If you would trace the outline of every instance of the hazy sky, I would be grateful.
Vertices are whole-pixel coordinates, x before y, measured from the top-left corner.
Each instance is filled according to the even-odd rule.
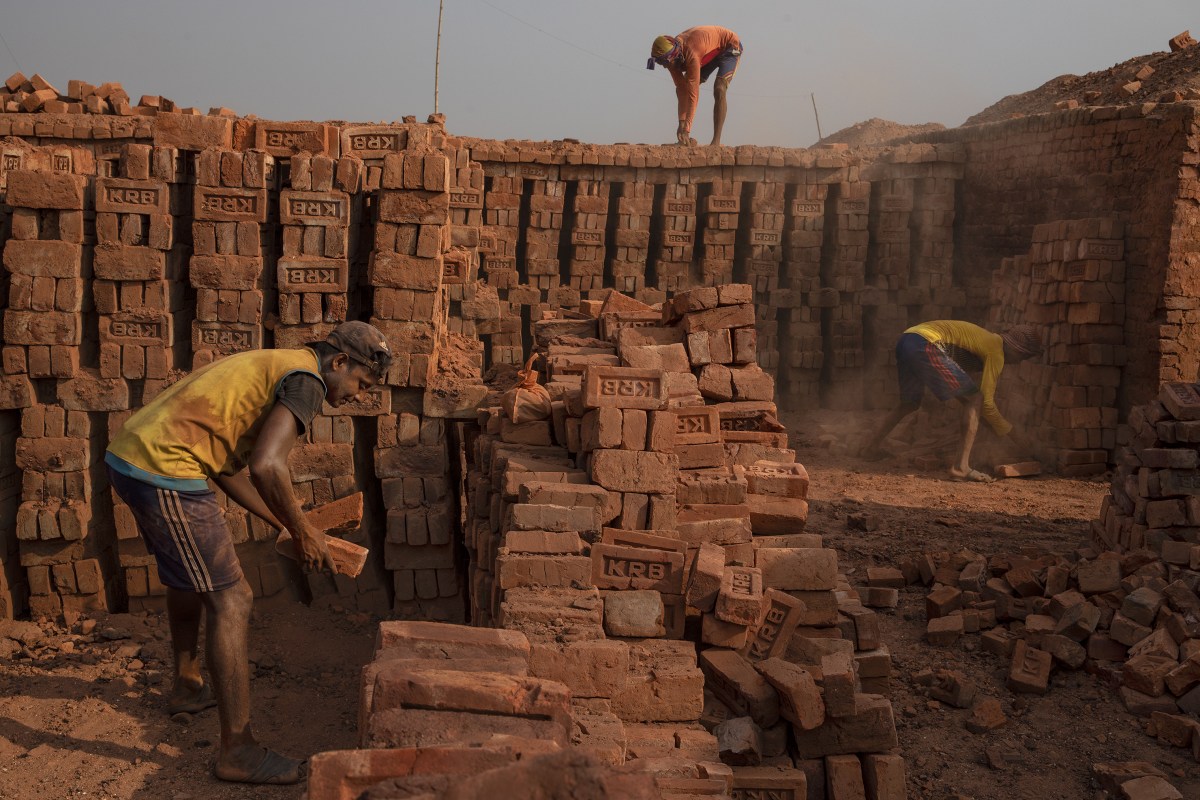
[[[1169,38],[1190,26],[1200,37],[1200,9],[1195,0],[1007,0],[998,3],[967,0],[828,0],[824,2],[672,0],[444,0],[439,106],[452,133],[493,138],[575,138],[596,143],[673,141],[676,98],[667,72],[644,70],[651,40],[701,23],[732,27],[744,41],[745,54],[731,88],[724,142],[806,146],[818,139],[809,93],[815,93],[824,134],[875,116],[909,124],[932,121],[954,126],[1006,95],[1029,90],[1059,75],[1099,70],[1137,55],[1165,50]],[[393,0],[389,2],[310,0],[118,0],[86,3],[57,0],[8,0],[0,13],[0,74],[39,72],[65,92],[67,79],[122,82],[135,101],[142,94],[162,94],[185,106],[229,106],[239,113],[277,119],[394,120],[411,113],[422,119],[432,111],[438,0]],[[711,89],[704,85],[693,134],[703,141],[711,135]]]

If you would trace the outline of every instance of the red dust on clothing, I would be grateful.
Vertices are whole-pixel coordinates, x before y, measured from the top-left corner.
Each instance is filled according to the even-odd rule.
[[[740,51],[742,47],[739,37],[731,30],[718,26],[697,26],[684,31],[676,37],[681,49],[681,55],[667,66],[675,83],[679,100],[679,121],[687,130],[691,129],[698,103],[701,68],[730,48]]]

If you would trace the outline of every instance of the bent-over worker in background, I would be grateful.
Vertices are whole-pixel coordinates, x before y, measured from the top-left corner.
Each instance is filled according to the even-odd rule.
[[[900,405],[885,418],[862,451],[865,457],[878,458],[880,445],[898,423],[918,408],[927,387],[940,402],[955,398],[963,407],[962,442],[959,457],[950,471],[952,479],[990,482],[993,478],[970,467],[970,457],[978,429],[980,415],[1000,437],[1007,437],[1025,454],[1034,452],[1030,442],[1002,416],[995,403],[997,382],[1006,362],[1015,363],[1042,353],[1042,343],[1035,329],[1028,325],[1018,325],[1000,335],[966,321],[940,320],[922,323],[906,330],[896,344],[897,368],[900,390]],[[978,382],[967,373],[981,374]]]
[[[167,711],[196,713],[216,704],[220,721],[221,745],[214,770],[219,779],[251,783],[292,784],[303,779],[303,761],[286,758],[257,744],[250,728],[248,633],[253,593],[243,574],[210,480],[241,506],[276,528],[290,532],[305,570],[333,569],[323,533],[308,524],[293,491],[287,458],[298,437],[307,430],[324,401],[336,407],[359,397],[381,380],[393,356],[381,332],[366,323],[353,321],[340,324],[323,342],[313,342],[303,349],[256,350],[227,356],[189,374],[130,417],[110,444],[105,458],[111,485],[131,509],[144,542],[155,557],[160,579],[165,586],[176,673]],[[198,643],[202,610],[207,615],[206,657],[212,687],[201,676]]]
[[[697,26],[687,30],[674,37],[662,35],[654,40],[647,68],[653,70],[656,64],[666,67],[675,83],[678,102],[677,142],[685,146],[691,143],[690,133],[698,103],[699,87],[716,70],[717,75],[714,85],[713,137],[710,145],[720,145],[723,126],[727,112],[727,91],[736,71],[743,49],[740,39],[733,31],[719,26]]]

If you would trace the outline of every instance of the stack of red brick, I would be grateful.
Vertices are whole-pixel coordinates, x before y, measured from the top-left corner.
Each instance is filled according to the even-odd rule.
[[[25,572],[20,566],[18,539],[14,536],[0,538],[0,619],[13,619],[24,611],[28,589]],[[21,473],[14,460],[0,466],[0,515],[5,519],[16,519],[22,495]],[[21,434],[20,421],[16,414],[0,415],[0,447],[5,452],[15,451],[16,441]],[[4,383],[4,378],[0,375],[0,388]]]
[[[655,258],[657,287],[663,291],[679,291],[692,285],[692,264],[696,259],[698,221],[697,216],[697,186],[689,182],[666,187],[661,206],[662,230]],[[720,235],[720,231],[714,231],[713,235]]]
[[[1129,600],[1138,594],[1138,605],[1128,610],[1122,607],[1121,631],[1127,639],[1138,639],[1130,646],[1157,656],[1140,660],[1149,679],[1139,690],[1154,697],[1153,710],[1170,714],[1169,701],[1173,696],[1180,710],[1193,715],[1193,750],[1200,761],[1200,756],[1200,697],[1200,534],[1200,458],[1196,442],[1200,440],[1200,387],[1191,383],[1171,383],[1164,385],[1156,402],[1134,408],[1129,415],[1129,443],[1121,448],[1118,468],[1114,473],[1110,493],[1103,501],[1099,519],[1093,523],[1093,542],[1107,552],[1125,553],[1124,559],[1140,558],[1149,562],[1142,569],[1159,578],[1130,594]],[[1169,732],[1172,719],[1162,723]],[[1159,731],[1161,739],[1172,735]],[[1178,745],[1186,737],[1178,733]]]
[[[507,797],[517,782],[532,795],[537,786],[577,780],[570,772],[586,771],[588,785],[620,798],[701,798],[705,796],[750,796],[765,793],[811,798],[902,798],[905,794],[901,758],[880,753],[860,758],[846,754],[806,760],[798,770],[781,766],[730,766],[718,760],[718,741],[695,721],[625,724],[605,709],[605,700],[587,697],[587,680],[602,680],[600,673],[571,675],[572,687],[543,675],[547,657],[522,632],[444,625],[433,622],[383,622],[375,656],[362,671],[359,723],[360,750],[320,753],[312,759],[307,797],[313,800],[351,800],[365,793],[380,799],[400,798],[416,786],[439,798],[464,796],[462,787],[497,787]],[[815,721],[811,712],[822,707],[820,696],[808,678],[804,706],[793,705],[794,693],[770,700],[770,687],[751,668],[749,676],[731,650],[706,650],[706,662],[714,665],[713,681],[723,681],[715,692],[744,699],[751,714],[791,718],[803,713],[810,728]],[[760,668],[781,685],[791,685],[803,671],[777,658]],[[583,639],[577,645],[604,646],[605,639]],[[841,744],[857,735],[844,728]]]
[[[8,406],[21,408],[21,437],[16,440],[16,465],[22,472],[22,501],[14,518],[20,565],[26,569],[31,612],[46,615],[106,608],[112,588],[105,565],[114,557],[109,543],[89,535],[94,485],[93,466],[98,460],[86,391],[80,397],[59,397],[60,403],[41,403],[29,379],[62,379],[69,385],[79,372],[84,335],[81,312],[91,303],[86,291],[84,219],[87,179],[70,171],[76,160],[68,158],[63,172],[13,171],[7,175],[7,204],[12,207],[12,239],[4,246],[4,268],[10,275],[9,308],[5,314],[3,359]]]
[[[585,180],[577,181],[570,208],[574,221],[566,264],[566,279],[562,284],[582,293],[605,289],[607,222],[610,204],[610,184],[602,180]]]
[[[419,788],[422,797],[457,798],[507,795],[515,785],[532,794],[538,786],[549,788],[581,783],[597,798],[658,798],[654,779],[643,770],[615,769],[592,756],[568,751],[574,729],[568,688],[558,682],[530,676],[530,644],[522,634],[513,631],[480,629],[426,622],[386,622],[381,624],[374,660],[363,668],[359,714],[361,749],[317,754],[310,762],[308,800],[354,800],[362,795],[383,800],[406,798]]]
[[[132,144],[122,148],[112,176],[95,181],[96,245],[93,255],[93,293],[99,320],[99,374],[104,379],[139,382],[143,401],[149,401],[190,366],[186,340],[179,342],[178,333],[188,329],[194,310],[186,305],[180,284],[187,270],[189,236],[176,234],[174,214],[183,206],[185,189],[177,150]],[[166,590],[158,580],[154,560],[139,537],[130,509],[112,492],[111,497],[122,583],[132,610],[162,605]],[[132,412],[124,409],[109,414],[107,435],[112,436]],[[247,539],[244,514],[241,526],[231,526],[243,540]],[[278,576],[273,583],[282,585]]]
[[[514,422],[499,406],[482,411],[468,482],[467,546],[471,556],[474,623],[518,630],[530,637],[532,674],[566,684],[588,735],[579,742],[610,761],[669,758],[688,763],[699,781],[702,762],[720,757],[735,766],[734,787],[765,790],[829,785],[832,798],[866,782],[875,797],[892,797],[904,783],[900,757],[856,755],[890,750],[896,742],[890,702],[874,693],[888,691],[891,658],[881,645],[875,616],[837,574],[836,555],[815,535],[801,533],[807,513],[807,479],[776,419],[771,381],[754,362],[754,314],[749,285],[727,285],[681,292],[658,311],[616,294],[583,304],[584,314],[566,314],[534,324],[549,376],[545,417]]]
[[[147,128],[120,128],[120,142],[38,148],[7,139],[0,153],[0,242],[3,246],[4,345],[0,400],[9,452],[19,451],[0,502],[10,503],[21,524],[0,537],[2,613],[47,615],[93,608],[161,608],[164,591],[127,508],[107,490],[101,461],[104,445],[131,413],[184,373],[223,355],[264,346],[298,346],[323,337],[338,321],[371,313],[401,353],[384,386],[353,406],[325,410],[294,450],[291,464],[300,500],[315,506],[366,488],[372,477],[380,479],[387,509],[369,503],[366,524],[351,537],[379,555],[358,580],[291,575],[272,551],[273,531],[218,494],[252,588],[261,597],[289,588],[344,607],[386,612],[391,594],[385,582],[395,582],[398,615],[463,620],[465,612],[449,476],[449,434],[444,417],[474,413],[481,360],[452,364],[457,392],[426,392],[452,303],[464,319],[496,321],[499,307],[473,279],[480,212],[468,203],[452,220],[454,186],[482,188],[482,173],[458,150],[448,150],[439,125],[351,126],[341,130],[314,123],[237,122],[169,115]],[[393,519],[389,535],[410,549],[391,575],[385,569],[385,513]],[[58,117],[29,116],[30,124],[63,138],[81,135]],[[354,469],[375,451],[375,473]],[[355,426],[352,417],[376,416],[373,427]],[[171,147],[133,141],[151,134]],[[102,136],[95,124],[81,136]],[[103,136],[119,135],[115,121]]]
[[[773,309],[770,299],[779,288],[785,253],[784,227],[787,219],[787,197],[789,186],[778,184],[760,184],[754,187],[754,195],[750,200],[751,227],[747,235],[748,241],[742,243],[741,254],[733,272],[737,279],[746,281],[752,287],[757,319],[755,324],[758,336],[757,361],[764,368],[776,374],[780,365],[777,309]],[[717,203],[717,208],[728,208],[732,213],[713,213],[710,218],[715,217],[736,231],[740,198],[709,197],[710,207]]]
[[[450,166],[450,247],[443,254],[443,284],[448,290],[449,307],[446,331],[463,337],[473,343],[471,347],[480,351],[478,375],[482,372],[482,342],[477,344],[480,334],[498,332],[501,320],[498,289],[479,281],[478,254],[481,243],[480,231],[483,223],[483,199],[484,177],[480,166],[469,161],[469,152],[461,148],[453,151],[455,161]],[[435,380],[440,371],[436,369],[429,379]],[[465,411],[475,408],[473,403]]]
[[[1029,255],[1004,260],[993,277],[991,321],[999,330],[1010,324],[1027,323],[1037,326],[1047,347],[1045,357],[1016,366],[1014,384],[1022,388],[1010,398],[1001,397],[1001,408],[1012,409],[1013,421],[1025,427],[1037,441],[1046,442],[1048,456],[1056,462],[1058,473],[1070,477],[1100,474],[1106,470],[1116,443],[1117,395],[1126,361],[1124,225],[1112,219],[1093,218],[1036,225]]]
[[[654,186],[640,183],[628,183],[623,185],[616,207],[617,214],[614,236],[615,252],[606,268],[612,277],[612,289],[627,294],[640,293],[649,287],[646,274],[646,266],[650,248],[651,223],[654,211]]]
[[[429,135],[410,131],[406,151],[383,157],[377,221],[368,272],[375,305],[372,320],[387,336],[396,357],[386,382],[393,385],[390,412],[379,418],[374,471],[382,481],[387,520],[383,551],[385,568],[391,572],[397,611],[405,618],[464,621],[466,603],[457,565],[459,556],[454,535],[456,505],[448,478],[450,467],[446,422],[425,404],[427,383],[437,371],[439,346],[446,331],[450,297],[443,284],[448,277],[457,287],[465,279],[464,260],[453,248],[451,237],[452,180],[458,177],[456,154],[435,148]]]
[[[714,286],[732,282],[736,272],[744,278],[750,274],[749,256],[743,257],[740,264],[735,264],[736,255],[741,247],[748,246],[745,242],[738,243],[741,199],[737,192],[740,187],[726,179],[719,179],[706,186],[696,187],[697,202],[703,204],[697,208],[694,264],[690,272],[691,280],[682,286]],[[765,196],[760,209],[756,208],[756,224],[761,223],[762,213],[772,214],[773,208],[767,206],[774,200]],[[766,184],[755,188],[765,195],[776,195],[782,188],[774,184]],[[763,246],[749,246],[754,255],[763,255]],[[761,244],[770,246],[770,240]]]

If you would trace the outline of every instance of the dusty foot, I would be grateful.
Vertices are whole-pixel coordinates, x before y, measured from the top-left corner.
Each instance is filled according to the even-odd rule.
[[[205,683],[198,686],[178,683],[172,693],[168,703],[168,714],[172,716],[179,713],[195,714],[216,705],[216,701],[210,685]]]
[[[236,749],[228,754],[220,756],[214,770],[215,776],[224,781],[258,784],[288,785],[298,783],[305,778],[304,761],[287,758],[271,750],[256,746],[251,746]]]
[[[958,481],[964,481],[986,483],[994,482],[995,479],[991,476],[979,471],[975,469],[968,469],[964,471],[958,468],[951,468],[950,472],[951,480]]]

